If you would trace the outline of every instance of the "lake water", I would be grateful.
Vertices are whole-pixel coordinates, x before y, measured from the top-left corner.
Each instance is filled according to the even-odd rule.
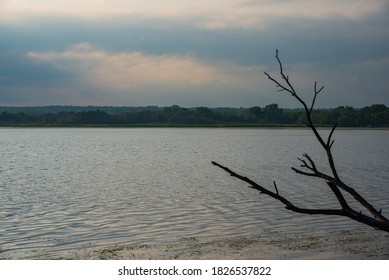
[[[335,199],[324,182],[296,174],[289,167],[299,166],[298,156],[305,152],[311,155],[318,165],[326,171],[325,158],[310,130],[300,129],[127,128],[1,128],[0,133],[0,252],[27,250],[60,250],[126,242],[173,242],[186,237],[232,235],[264,229],[294,232],[327,228],[356,228],[365,226],[341,217],[313,216],[298,214],[287,210],[277,201],[259,193],[210,163],[216,161],[272,189],[274,179],[277,183],[280,193],[299,206],[314,207],[338,207]],[[340,176],[385,214],[389,214],[389,130],[338,130],[335,134],[334,154]]]

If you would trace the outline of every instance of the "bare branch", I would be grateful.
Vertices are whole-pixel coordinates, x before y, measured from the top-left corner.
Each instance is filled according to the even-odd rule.
[[[277,192],[273,192],[258,184],[252,180],[239,174],[220,164],[216,162],[212,161],[212,164],[224,170],[228,173],[233,177],[237,178],[249,184],[251,188],[258,190],[260,193],[265,194],[279,201],[284,204],[286,209],[295,212],[304,214],[315,215],[328,215],[345,216],[362,223],[366,224],[375,228],[389,232],[389,224],[367,216],[361,213],[359,213],[349,207],[348,206],[343,196],[340,192],[336,185],[330,182],[328,184],[332,190],[335,194],[342,207],[341,209],[317,209],[301,208],[296,206],[287,199],[279,194],[278,189],[275,183],[274,184]]]
[[[333,209],[313,209],[301,208],[294,205],[288,200],[284,196],[279,195],[278,190],[276,186],[276,192],[273,192],[260,185],[248,178],[243,176],[216,162],[212,161],[212,164],[224,170],[228,173],[233,177],[237,178],[249,184],[251,188],[258,190],[262,193],[274,198],[284,204],[286,209],[296,212],[301,213],[313,215],[317,214],[324,215],[339,215],[344,216],[343,210]]]
[[[331,149],[334,143],[332,138],[337,125],[333,126],[326,141],[321,136],[312,120],[311,116],[316,100],[317,96],[324,88],[324,86],[317,88],[317,82],[315,82],[312,104],[309,108],[304,101],[297,93],[290,81],[289,75],[284,74],[283,66],[280,59],[278,50],[276,50],[276,58],[278,62],[280,71],[281,79],[285,81],[286,85],[284,85],[265,72],[265,74],[270,80],[274,82],[279,91],[288,91],[304,108],[307,119],[307,125],[312,131],[326,153],[328,164],[332,173],[332,176],[318,170],[314,161],[308,154],[304,153],[303,156],[306,160],[299,158],[298,159],[302,164],[299,166],[312,172],[308,172],[292,167],[292,170],[301,175],[320,178],[326,182],[337,199],[341,207],[339,210],[333,209],[308,209],[296,207],[288,200],[279,194],[278,188],[275,182],[273,182],[276,192],[271,191],[248,178],[240,175],[221,165],[215,162],[211,163],[227,172],[232,176],[237,178],[249,184],[253,188],[282,202],[287,207],[285,208],[299,213],[312,214],[335,215],[346,216],[352,219],[370,226],[379,229],[389,232],[389,220],[382,215],[382,208],[378,211],[369,203],[356,191],[341,180],[338,175]],[[353,198],[370,212],[373,217],[368,216],[354,210],[349,206],[341,191],[342,190],[350,194]]]
[[[317,95],[324,89],[324,86],[322,86],[318,91],[317,88],[317,83],[315,80],[314,89],[314,95],[311,106],[309,110],[309,115],[311,115],[313,109],[315,104]]]
[[[336,123],[331,130],[330,134],[329,134],[327,142],[327,146],[328,146],[330,150],[332,146],[334,142],[333,140],[331,143],[331,139],[334,132],[337,126],[337,123]]]
[[[328,137],[326,143],[322,138],[312,120],[311,115],[312,110],[316,100],[317,95],[322,91],[324,87],[317,89],[317,83],[315,83],[314,90],[314,97],[311,108],[308,109],[304,101],[295,93],[294,97],[302,104],[305,110],[308,123],[308,127],[310,127],[319,142],[327,154],[327,158],[329,166],[334,177],[321,173],[315,169],[315,175],[323,179],[330,181],[334,183],[340,188],[345,191],[349,193],[375,217],[381,221],[389,223],[389,220],[380,213],[357,192],[353,189],[348,186],[340,179],[336,168],[331,149],[334,142],[332,139],[333,134],[337,126],[336,123],[333,127]],[[281,78],[284,78],[282,64],[278,56],[278,49],[276,55],[277,60],[280,66]],[[297,173],[309,176],[314,176],[310,173],[300,172]],[[271,80],[275,80],[278,84],[278,82],[269,75]],[[297,168],[295,171],[297,172]]]
[[[279,195],[278,189],[275,181],[273,181],[273,182],[277,195]]]
[[[317,177],[319,176],[315,173],[311,173],[302,171],[296,168],[292,167],[291,169],[297,173],[303,175],[313,177]]]
[[[306,158],[307,158],[311,165],[311,168],[309,169],[316,171],[317,171],[314,161],[311,159],[307,153],[305,153],[302,155]]]
[[[264,72],[264,74],[268,76],[269,79],[273,81],[276,85],[276,87],[279,87],[280,89],[276,91],[282,92],[280,91],[286,91],[292,94],[293,96],[295,93],[293,91],[287,88],[271,77],[268,73]]]
[[[335,195],[339,202],[342,207],[342,209],[350,209],[350,208],[347,203],[344,197],[341,192],[336,185],[332,182],[326,182],[327,184],[331,189]]]

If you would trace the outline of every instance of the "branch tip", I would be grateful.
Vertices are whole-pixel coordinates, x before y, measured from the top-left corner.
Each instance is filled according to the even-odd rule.
[[[273,182],[277,195],[279,195],[279,192],[275,181],[273,181]]]

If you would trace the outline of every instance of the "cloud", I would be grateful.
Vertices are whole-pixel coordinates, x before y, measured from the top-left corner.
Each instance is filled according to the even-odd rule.
[[[311,18],[318,19],[341,18],[355,19],[362,18],[379,11],[388,4],[385,0],[366,1],[362,0],[348,0],[342,1],[330,0],[326,1],[316,0],[308,1],[302,0],[282,1],[256,0],[217,0],[213,1],[203,0],[189,1],[173,0],[169,1],[157,0],[113,0],[109,1],[95,0],[77,1],[59,0],[55,1],[39,0],[33,2],[26,0],[7,1],[3,8],[3,19],[19,21],[32,16],[52,15],[61,16],[69,16],[87,19],[101,19],[120,16],[127,17],[153,18],[168,19],[181,22],[185,19],[196,25],[212,29],[235,28],[251,28],[262,29],[271,18]]]
[[[228,62],[211,65],[188,55],[183,56],[163,55],[148,55],[138,52],[119,52],[109,53],[98,49],[88,43],[82,43],[73,46],[68,50],[60,52],[53,51],[47,52],[28,52],[27,56],[35,61],[46,62],[56,69],[71,72],[83,82],[100,91],[109,92],[111,100],[117,98],[121,100],[142,100],[146,99],[152,102],[164,103],[163,99],[169,104],[188,98],[187,105],[191,102],[205,102],[206,98],[214,99],[223,98],[233,91],[237,92],[250,89],[258,78],[260,68],[247,67],[226,63]],[[215,98],[210,97],[210,91],[218,92]]]
[[[338,94],[340,93],[339,99],[345,104],[350,103],[357,107],[364,106],[372,102],[382,104],[389,104],[389,82],[387,78],[387,72],[389,68],[389,57],[383,58],[371,58],[353,63],[349,64],[345,64],[338,68],[336,72],[329,76],[332,83],[338,85]],[[334,74],[336,73],[343,73],[342,76]],[[342,93],[350,93],[348,94],[341,94]],[[375,73],[372,75],[369,73]]]
[[[67,69],[70,71],[78,71],[92,83],[111,88],[124,89],[138,89],[148,84],[171,84],[187,86],[198,84],[206,84],[217,80],[222,82],[217,69],[203,64],[188,56],[171,56],[167,55],[153,56],[148,56],[138,52],[131,52],[109,53],[95,49],[92,45],[85,43],[75,45],[69,50],[61,52],[51,52],[41,53],[29,52],[27,55],[31,58],[42,61],[46,61],[60,69]]]
[[[283,95],[275,93],[273,85],[263,77],[263,70],[277,74],[277,64],[274,58],[274,51],[278,47],[288,73],[295,79],[296,85],[309,95],[314,81],[326,83],[326,93],[319,99],[323,107],[349,104],[355,106],[377,103],[388,103],[387,84],[381,73],[389,72],[389,66],[385,62],[389,58],[388,7],[387,1],[303,1],[299,0],[281,1],[226,0],[222,1],[160,1],[156,0],[136,1],[34,1],[34,7],[31,1],[14,0],[2,2],[0,16],[0,95],[10,95],[29,98],[23,91],[35,92],[36,105],[43,101],[40,95],[52,96],[51,103],[71,103],[116,104],[131,103],[141,105],[160,104],[235,106],[265,105],[276,102],[285,107],[295,107],[294,103]]]

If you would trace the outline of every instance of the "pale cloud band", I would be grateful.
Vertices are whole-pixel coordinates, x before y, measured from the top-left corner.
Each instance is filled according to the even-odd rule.
[[[80,43],[67,50],[60,52],[51,51],[47,52],[28,52],[27,56],[34,60],[48,63],[59,70],[71,72],[78,76],[83,82],[94,88],[98,88],[116,96],[135,95],[141,93],[150,95],[149,100],[159,100],[158,96],[173,90],[185,95],[185,92],[199,92],[199,95],[210,94],[204,92],[207,88],[211,89],[228,90],[235,88],[237,92],[246,89],[254,84],[258,84],[259,78],[264,68],[259,67],[247,67],[225,63],[221,63],[217,65],[210,65],[191,56],[155,55],[148,55],[137,52],[121,52],[109,53],[98,49],[88,43]]]
[[[113,0],[109,1],[97,0],[74,1],[64,0],[58,0],[54,1],[46,0],[31,1],[27,0],[13,0],[4,2],[2,6],[2,18],[16,21],[35,16],[50,15],[69,16],[88,19],[97,19],[121,16],[129,16],[149,18],[160,18],[176,20],[188,19],[193,20],[195,24],[208,28],[227,28],[232,27],[255,28],[263,28],[268,19],[288,17],[295,18],[314,18],[318,19],[341,18],[357,19],[379,11],[388,3],[384,0],[373,1],[355,0],[345,0],[341,1],[333,0],[322,1],[318,0],[307,1],[301,0],[272,1],[266,0],[217,0],[213,1],[205,0],[188,1],[176,0],[167,1],[163,0]]]
[[[168,55],[152,56],[143,54],[139,52],[129,52],[109,53],[96,49],[91,45],[87,43],[83,43],[75,45],[69,50],[61,52],[50,52],[42,53],[30,52],[26,54],[30,57],[37,60],[46,61],[59,68],[77,72],[89,79],[91,83],[96,83],[109,88],[124,89],[130,90],[134,89],[138,89],[148,84],[173,84],[187,86],[198,84],[206,84],[212,82],[217,82],[222,83],[228,80],[222,77],[226,75],[221,69],[201,63],[194,58],[189,56],[180,56],[182,57]]]

